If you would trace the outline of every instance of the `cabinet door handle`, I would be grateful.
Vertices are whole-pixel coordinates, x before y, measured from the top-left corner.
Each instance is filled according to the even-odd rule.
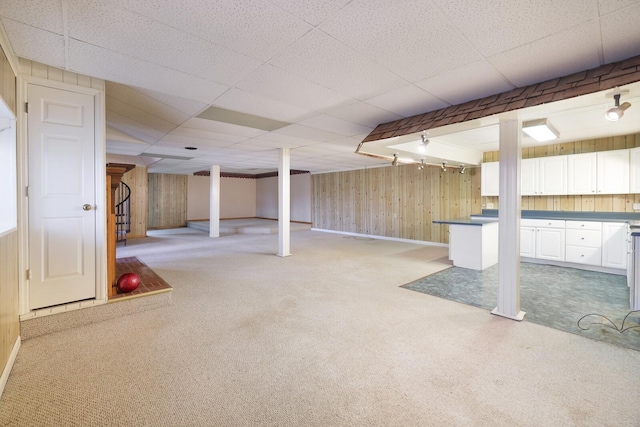
[[[581,240],[584,240],[584,237],[582,237]]]

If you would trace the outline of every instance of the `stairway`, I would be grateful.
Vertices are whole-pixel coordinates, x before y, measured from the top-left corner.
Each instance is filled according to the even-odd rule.
[[[115,220],[116,244],[119,242],[123,242],[126,247],[127,235],[130,231],[130,226],[131,222],[130,217],[130,199],[131,191],[129,186],[125,183],[121,181],[115,192]]]

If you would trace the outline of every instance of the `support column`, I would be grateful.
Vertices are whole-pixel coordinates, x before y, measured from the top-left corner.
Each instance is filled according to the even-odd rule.
[[[210,204],[209,237],[214,238],[219,237],[220,223],[220,165],[212,165],[210,171]]]
[[[523,320],[525,313],[520,310],[520,249],[521,179],[520,169],[521,161],[521,126],[518,120],[500,121],[499,130],[499,224],[499,271],[498,294],[498,306],[490,313],[516,320]]]
[[[290,148],[280,148],[278,151],[279,164],[278,171],[278,210],[279,232],[279,248],[277,256],[285,257],[291,255],[290,250]]]

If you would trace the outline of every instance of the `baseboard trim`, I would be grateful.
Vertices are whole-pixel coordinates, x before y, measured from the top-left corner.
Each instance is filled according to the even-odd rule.
[[[314,228],[312,226],[311,231],[317,231],[338,234],[346,235],[350,236],[370,238],[374,239],[394,241],[398,242],[418,244],[427,246],[448,247],[450,245],[442,243],[425,241],[408,239],[373,235],[356,233],[324,229]]]
[[[0,398],[2,395],[5,387],[12,369],[19,350],[21,345],[21,339],[19,335],[14,344],[12,351],[8,360],[0,377]]]

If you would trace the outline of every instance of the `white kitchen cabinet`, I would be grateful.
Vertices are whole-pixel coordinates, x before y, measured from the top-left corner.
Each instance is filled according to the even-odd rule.
[[[554,156],[548,157],[522,159],[521,164],[521,196],[542,195],[561,195],[566,194],[567,188],[567,156]]]
[[[630,186],[629,193],[631,194],[640,193],[640,147],[629,149],[630,165],[630,172],[629,170],[630,178]]]
[[[521,222],[521,256],[548,260],[561,261],[565,261],[565,221],[561,220],[522,219]],[[533,256],[529,255],[533,250]]]
[[[602,222],[597,222],[566,221],[566,242],[565,261],[575,263],[600,266],[602,257],[601,249],[602,241]]]
[[[586,195],[596,193],[597,183],[596,177],[597,175],[597,154],[595,152],[591,153],[576,154],[567,156],[567,194],[573,195],[577,194]]]
[[[538,186],[537,195],[563,195],[567,194],[567,155],[562,155],[560,156],[554,156],[537,158],[538,162]]]
[[[629,149],[618,150],[597,152],[597,194],[629,194]]]
[[[481,196],[499,196],[499,162],[487,162],[482,164],[481,171]]]
[[[529,196],[536,195],[538,190],[538,158],[530,158],[526,159],[521,159],[521,196]]]
[[[628,224],[617,222],[604,222],[602,225],[602,266],[620,269],[626,269],[627,265],[628,239]]]
[[[520,236],[520,256],[523,257],[535,258],[536,228],[534,227],[521,227]]]

